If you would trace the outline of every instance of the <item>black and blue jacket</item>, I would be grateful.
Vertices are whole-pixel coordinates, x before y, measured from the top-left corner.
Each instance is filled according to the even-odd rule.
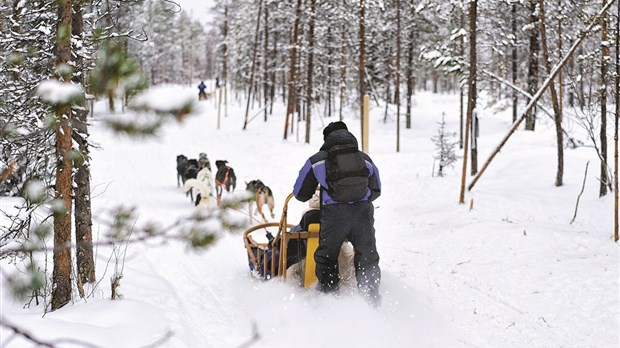
[[[308,201],[315,192],[317,185],[321,186],[322,196],[322,205],[339,204],[343,203],[332,200],[327,190],[326,173],[326,160],[328,155],[327,151],[336,145],[345,145],[349,144],[358,146],[357,140],[354,135],[345,129],[340,129],[329,133],[319,152],[309,158],[301,169],[295,183],[293,191],[296,198],[303,202]],[[363,153],[369,173],[369,184],[367,194],[359,201],[372,201],[379,197],[381,193],[381,185],[378,168],[374,164],[368,155]],[[356,202],[346,202],[350,204]]]

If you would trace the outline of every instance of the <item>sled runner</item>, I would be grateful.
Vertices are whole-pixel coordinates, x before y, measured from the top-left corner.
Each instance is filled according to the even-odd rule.
[[[276,277],[282,277],[285,281],[287,274],[286,270],[294,263],[298,263],[303,269],[303,286],[308,287],[316,281],[314,255],[319,243],[319,236],[320,224],[316,223],[309,224],[307,230],[291,231],[292,224],[288,223],[288,203],[294,196],[292,192],[286,199],[283,205],[283,210],[280,222],[273,222],[258,224],[247,229],[243,234],[243,240],[248,256],[249,268],[256,277],[266,280]],[[256,232],[265,230],[267,242],[258,242],[251,236]],[[275,237],[266,229],[270,227],[278,227]],[[305,264],[300,261],[305,260]]]

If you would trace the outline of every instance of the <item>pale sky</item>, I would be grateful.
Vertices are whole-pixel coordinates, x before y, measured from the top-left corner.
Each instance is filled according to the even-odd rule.
[[[204,24],[208,22],[211,18],[209,11],[214,4],[213,0],[172,0],[179,4],[182,8],[186,12],[199,21]]]

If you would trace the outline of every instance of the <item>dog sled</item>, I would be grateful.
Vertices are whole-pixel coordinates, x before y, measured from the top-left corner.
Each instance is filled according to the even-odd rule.
[[[295,263],[295,267],[301,267],[302,285],[307,288],[316,282],[314,254],[318,246],[320,223],[310,223],[305,230],[290,231],[295,225],[288,222],[288,204],[294,196],[292,192],[286,199],[283,205],[283,210],[280,221],[257,224],[244,231],[243,238],[248,257],[248,263],[251,273],[256,277],[263,280],[268,280],[275,277],[280,277],[285,281],[287,277],[287,269]],[[261,230],[265,232],[265,241],[257,242],[258,234]],[[276,235],[273,234],[267,229],[277,227]]]

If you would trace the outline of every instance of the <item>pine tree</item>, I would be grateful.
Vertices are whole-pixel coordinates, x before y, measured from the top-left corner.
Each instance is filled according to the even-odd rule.
[[[435,134],[431,139],[435,145],[436,153],[434,157],[438,162],[438,170],[437,175],[441,177],[444,176],[443,169],[454,165],[458,158],[455,152],[455,148],[458,143],[457,141],[452,140],[454,134],[446,133],[445,113],[443,113],[440,122],[437,122],[439,126],[436,136]]]
[[[54,210],[54,242],[51,309],[56,310],[71,301],[71,273],[72,269],[71,250],[71,239],[72,187],[72,173],[73,169],[72,152],[72,110],[69,104],[56,106],[56,162],[57,160],[55,186],[57,205]],[[71,0],[58,0],[58,20],[56,34],[56,49],[57,55],[56,68],[62,79],[69,82],[71,73],[68,65],[71,61],[72,5]]]

